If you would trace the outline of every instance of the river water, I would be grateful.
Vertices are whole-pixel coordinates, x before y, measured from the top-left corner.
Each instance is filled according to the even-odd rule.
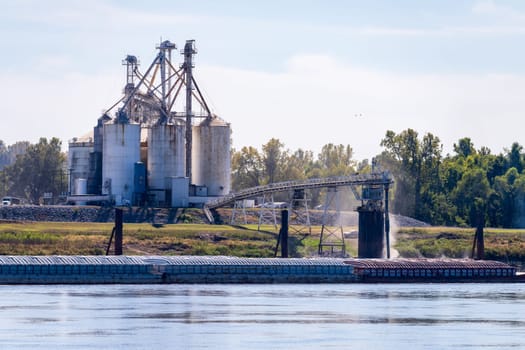
[[[525,349],[525,284],[347,284],[281,285],[110,285],[0,286],[0,348],[5,349],[275,349],[464,349]]]

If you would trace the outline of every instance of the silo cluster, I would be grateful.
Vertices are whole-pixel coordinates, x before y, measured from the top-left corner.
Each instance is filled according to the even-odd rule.
[[[185,43],[185,64],[177,65],[170,62],[175,45],[166,41],[158,45],[159,53],[145,74],[138,74],[138,60],[129,54],[123,62],[126,66],[127,79],[121,104],[113,119],[107,110],[97,122],[92,137],[87,140],[74,139],[69,144],[70,190],[72,202],[80,203],[99,200],[110,202],[116,205],[142,205],[174,207],[200,206],[212,197],[223,196],[230,192],[230,143],[231,133],[230,124],[211,113],[193,77],[191,60],[187,61],[195,51],[192,40]],[[182,86],[186,88],[187,99],[184,112],[175,111],[178,93]],[[200,104],[205,113],[196,114],[190,109],[192,97]],[[157,76],[161,77],[160,83],[155,81]],[[178,72],[174,69],[178,66],[182,67]],[[180,78],[172,81],[173,76]]]

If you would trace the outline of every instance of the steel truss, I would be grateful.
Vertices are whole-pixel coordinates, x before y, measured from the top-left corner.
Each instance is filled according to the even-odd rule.
[[[338,191],[338,188],[334,186],[327,189],[327,191],[322,220],[322,225],[318,250],[318,255],[323,256],[329,255],[332,256],[337,255],[342,256],[346,256],[346,248],[341,217],[341,191]]]
[[[294,189],[291,194],[291,198],[289,207],[290,215],[290,228],[293,232],[301,234],[311,234],[311,225],[308,204],[307,192],[303,189]]]

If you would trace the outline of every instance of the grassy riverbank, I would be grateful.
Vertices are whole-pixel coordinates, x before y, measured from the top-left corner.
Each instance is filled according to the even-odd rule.
[[[166,225],[157,229],[149,224],[124,224],[123,242],[124,254],[133,255],[215,255],[270,256],[273,252],[276,234],[271,233],[263,233],[251,230],[219,225],[190,224]],[[30,223],[0,223],[0,254],[27,255],[100,255],[105,253],[113,226],[111,223],[70,223],[48,222],[34,222]]]
[[[401,228],[396,235],[396,242],[395,247],[401,256],[406,257],[417,257],[436,258],[440,257],[463,258],[471,256],[474,233],[474,229],[457,228],[447,227],[426,227],[424,228]],[[525,262],[525,229],[499,229],[487,228],[484,230],[485,252],[485,258],[491,260],[496,260],[506,262]]]
[[[165,225],[159,228],[143,223],[125,223],[124,228],[124,238],[123,242],[124,254],[131,255],[229,255],[245,257],[273,257],[277,240],[278,230],[272,226],[264,226],[262,232],[257,231],[257,225],[232,226],[226,225],[189,224]],[[11,223],[2,222],[0,226],[0,255],[100,255],[105,254],[113,223],[40,222]],[[402,257],[424,257],[431,258],[442,257],[461,258],[470,256],[474,229],[442,227],[400,228],[395,237],[394,247]],[[525,230],[485,229],[486,258],[507,262],[525,262]],[[314,226],[310,235],[295,232],[294,227],[290,228],[290,256],[298,257],[315,256],[318,248],[320,231],[320,226]],[[346,239],[347,251],[351,256],[357,256],[357,238],[353,235]],[[355,227],[344,227],[345,232],[357,231]]]
[[[134,255],[229,255],[247,257],[273,257],[277,241],[278,230],[272,226],[263,226],[261,232],[257,230],[257,225],[234,226],[224,225],[188,224],[165,225],[157,229],[150,224],[126,223],[124,227],[123,254]],[[100,255],[105,253],[113,226],[111,223],[96,223],[28,222],[26,223],[0,223],[0,254],[5,255]],[[320,227],[312,227],[312,235],[290,232],[289,242],[290,256],[299,257],[316,255],[319,241]],[[348,250],[351,255],[357,254],[355,239],[347,240]]]

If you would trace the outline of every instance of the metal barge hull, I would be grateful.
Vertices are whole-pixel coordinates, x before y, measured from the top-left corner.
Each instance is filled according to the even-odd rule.
[[[0,256],[0,284],[145,284],[168,283],[411,283],[492,282],[524,282],[514,267],[503,263],[491,261],[456,260],[424,260],[420,259],[408,260],[358,259],[313,258],[309,259],[242,258],[221,256]]]

